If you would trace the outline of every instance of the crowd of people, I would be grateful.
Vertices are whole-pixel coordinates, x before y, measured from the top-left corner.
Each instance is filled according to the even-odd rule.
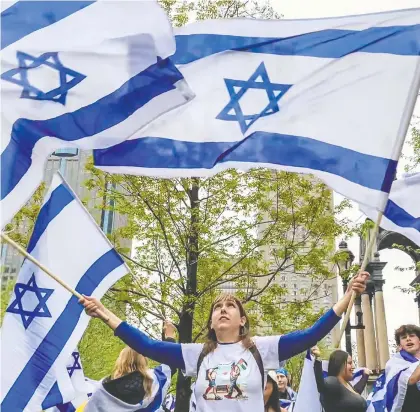
[[[364,369],[362,377],[357,384],[351,385],[354,369],[352,357],[346,352],[338,350],[331,353],[328,364],[328,371],[326,376],[319,361],[320,351],[315,345],[328,334],[346,310],[353,292],[363,293],[369,274],[363,271],[351,281],[347,291],[339,301],[310,328],[279,336],[251,337],[249,318],[240,300],[229,294],[222,294],[212,304],[207,324],[207,339],[205,343],[175,343],[175,328],[170,324],[166,324],[164,330],[165,339],[161,341],[152,339],[138,329],[121,320],[93,297],[85,297],[81,302],[90,316],[102,319],[127,346],[120,354],[112,374],[101,381],[100,387],[79,411],[87,412],[124,411],[173,411],[176,403],[175,397],[167,394],[171,378],[176,370],[181,370],[184,375],[194,377],[189,412],[220,412],[224,411],[243,412],[293,412],[298,395],[290,386],[290,373],[282,366],[287,359],[312,348],[312,353],[315,358],[314,371],[320,402],[325,412],[360,412],[368,410],[369,403],[363,395],[371,371]],[[400,327],[396,333],[396,341],[399,346],[399,353],[413,361],[407,381],[407,388],[400,411],[406,412],[420,412],[420,328],[413,325]],[[153,369],[147,368],[147,357],[161,364]],[[306,411],[312,412],[310,404]]]

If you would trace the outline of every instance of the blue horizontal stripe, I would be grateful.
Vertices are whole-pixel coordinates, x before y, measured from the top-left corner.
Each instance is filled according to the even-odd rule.
[[[256,132],[237,144],[230,142],[207,142],[203,143],[182,141],[151,137],[127,141],[108,149],[94,151],[94,161],[97,166],[126,166],[163,169],[212,169],[216,164],[230,161],[254,163],[256,167],[260,164],[270,164],[305,168],[317,170],[340,176],[350,181],[372,189],[389,192],[397,165],[396,161],[365,154],[342,147],[304,137],[262,132]]]
[[[76,326],[83,311],[83,306],[78,303],[78,298],[73,295],[68,302],[63,312],[58,318],[36,350],[5,397],[1,405],[1,410],[6,411],[23,411],[41,382],[43,380],[72,334]],[[123,264],[122,259],[114,249],[111,249],[98,259],[86,272],[80,280],[75,288],[80,294],[91,295],[108,274],[118,267]]]
[[[123,121],[154,98],[175,88],[175,83],[184,78],[169,59],[164,59],[151,66],[132,78],[115,91],[92,104],[74,111],[51,119],[41,120],[18,119],[13,126],[10,141],[1,155],[0,161],[1,165],[1,199],[3,199],[11,192],[28,170],[32,162],[31,156],[35,144],[44,137],[48,136],[55,137],[67,142],[79,140],[99,133]]]
[[[176,42],[177,48],[173,60],[175,64],[186,64],[214,54],[229,50],[289,56],[304,56],[326,58],[339,58],[355,52],[374,53],[383,53],[399,55],[420,55],[420,25],[375,27],[360,31],[350,30],[329,29],[282,38],[264,37],[251,37],[214,34],[200,34],[176,35]]]
[[[211,142],[201,143],[175,140],[164,138],[147,137],[139,139],[128,140],[110,148],[94,150],[94,161],[96,166],[130,166],[147,168],[170,169],[209,169],[213,168],[218,157],[232,146],[233,142]]]
[[[51,25],[96,2],[94,1],[19,1],[12,5],[1,13],[0,21],[1,33],[1,49],[2,49],[30,34],[36,31]]]
[[[398,226],[406,228],[412,228],[420,232],[420,217],[415,217],[410,214],[391,200],[388,201],[384,214],[387,218]]]
[[[42,207],[39,213],[35,224],[34,229],[27,248],[28,253],[31,253],[35,247],[39,239],[45,231],[50,223],[70,202],[74,200],[74,195],[64,186],[66,185],[61,184],[52,192],[50,197],[46,203]]]

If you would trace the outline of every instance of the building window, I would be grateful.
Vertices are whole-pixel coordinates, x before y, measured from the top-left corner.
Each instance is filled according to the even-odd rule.
[[[101,227],[105,234],[111,234],[113,229],[114,217],[114,213],[113,209],[115,204],[114,199],[105,199],[106,203],[109,210],[102,210],[101,223]],[[111,185],[108,181],[107,185],[107,189],[110,190],[115,190],[117,184],[113,183]]]
[[[53,155],[59,157],[73,157],[78,155],[78,149],[76,148],[61,148],[63,149],[59,149],[54,152]]]

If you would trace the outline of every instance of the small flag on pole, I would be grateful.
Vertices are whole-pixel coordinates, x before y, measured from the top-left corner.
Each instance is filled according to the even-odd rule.
[[[65,404],[74,398],[74,388],[71,382],[66,364],[84,332],[90,319],[85,313],[77,298],[28,260],[25,260],[19,273],[10,302],[7,307],[2,327],[2,343],[1,348],[2,370],[8,370],[1,377],[1,409],[5,411],[38,411],[60,404]],[[54,177],[38,216],[27,250],[30,254],[64,282],[81,294],[92,295],[99,298],[119,279],[129,271],[122,259],[58,172]],[[69,371],[75,373],[80,362],[77,362]],[[50,392],[57,382],[56,387],[51,395]]]

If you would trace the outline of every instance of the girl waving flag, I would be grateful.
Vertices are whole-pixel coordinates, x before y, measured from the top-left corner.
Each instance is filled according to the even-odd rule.
[[[86,297],[80,301],[84,306],[88,315],[101,318],[106,324],[114,330],[115,335],[136,351],[158,362],[184,370],[187,376],[196,376],[197,380],[194,389],[197,412],[218,412],[226,410],[233,412],[264,412],[263,396],[266,378],[265,370],[277,369],[281,361],[292,357],[313,346],[320,340],[325,337],[338,322],[348,306],[353,291],[361,294],[365,289],[369,273],[362,272],[352,280],[345,295],[310,328],[280,336],[251,337],[249,319],[239,299],[229,294],[221,294],[212,305],[208,320],[207,342],[203,344],[190,343],[180,344],[153,340],[139,330],[124,322],[102,305],[96,298]]]

